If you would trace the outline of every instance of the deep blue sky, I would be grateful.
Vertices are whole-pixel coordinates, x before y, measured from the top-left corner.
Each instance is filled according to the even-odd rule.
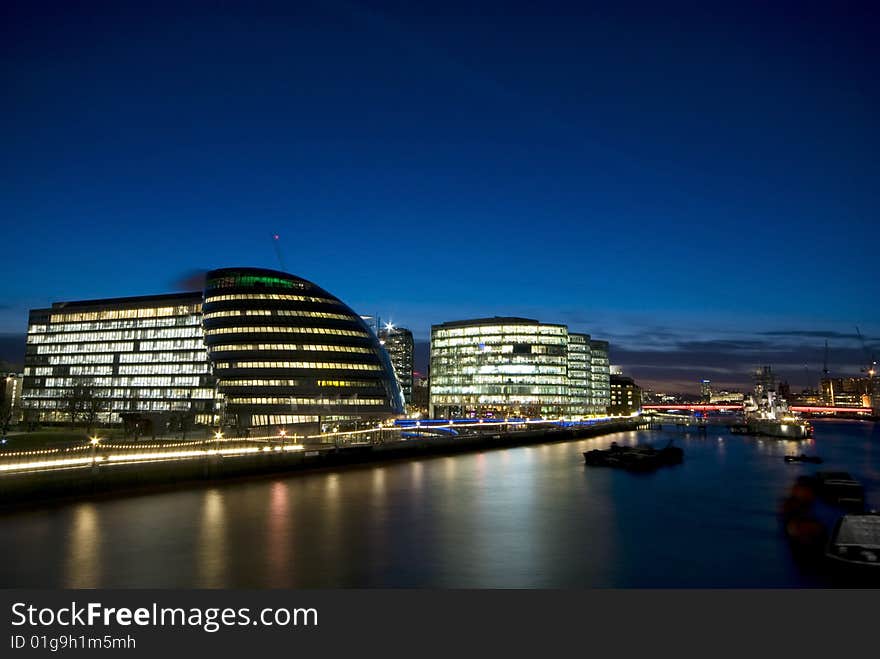
[[[604,3],[600,4],[347,2],[280,3],[3,3],[0,24],[2,75],[0,210],[2,240],[0,334],[20,346],[28,309],[60,300],[169,292],[195,270],[234,265],[278,267],[270,235],[280,233],[286,268],[331,290],[362,314],[382,314],[427,339],[430,323],[475,316],[523,314],[611,339],[614,359],[645,382],[683,387],[704,377],[740,383],[752,366],[770,362],[800,385],[819,374],[824,336],[830,336],[833,370],[857,371],[861,356],[855,325],[880,349],[878,250],[880,25],[876,3]]]

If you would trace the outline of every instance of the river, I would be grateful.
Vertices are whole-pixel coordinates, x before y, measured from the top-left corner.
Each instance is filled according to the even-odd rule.
[[[706,434],[676,430],[640,430],[591,439],[411,460],[157,492],[47,505],[0,515],[0,583],[3,587],[80,588],[318,588],[349,587],[502,588],[677,587],[803,587],[829,585],[823,576],[805,574],[793,560],[777,519],[778,505],[797,475],[821,469],[848,471],[864,483],[870,504],[880,508],[880,423],[816,420],[815,439],[803,444],[729,434],[723,427],[711,427]],[[646,475],[583,465],[582,451],[606,447],[611,442],[664,444],[671,439],[685,450],[685,463]],[[825,457],[823,466],[784,463],[784,454],[803,451]]]

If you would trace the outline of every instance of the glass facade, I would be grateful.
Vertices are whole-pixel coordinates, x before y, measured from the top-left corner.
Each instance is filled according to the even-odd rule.
[[[33,422],[75,422],[120,423],[129,414],[150,418],[185,413],[197,424],[230,423],[240,428],[311,423],[316,431],[323,420],[339,425],[349,420],[382,419],[403,414],[403,399],[390,362],[377,337],[348,306],[311,282],[278,271],[243,268],[217,270],[208,274],[206,291],[168,295],[58,303],[30,313],[22,396],[23,410]]]
[[[514,318],[490,318],[446,323],[432,327],[431,344],[430,414],[434,417],[579,417],[600,412],[596,403],[604,393],[607,398],[607,342],[595,342],[604,345],[605,388],[594,392],[596,381],[592,378],[593,358],[593,343],[585,334],[570,334],[564,325],[544,324],[532,319]]]
[[[386,352],[361,318],[337,298],[310,282],[282,272],[248,268],[215,270],[208,274],[203,311],[206,344],[220,391],[225,401],[224,416],[228,422],[243,427],[312,423],[317,428],[327,423],[338,425],[365,419],[382,419],[403,414],[403,399]]]
[[[195,420],[208,423],[213,419],[215,387],[203,341],[200,292],[182,294],[53,304],[51,308],[31,311],[27,339],[23,387],[23,409],[29,420],[41,422],[72,421],[89,413],[99,422],[118,423],[126,413],[144,416],[167,413],[191,413]]]
[[[591,357],[590,361],[591,365],[590,377],[591,381],[592,414],[606,414],[610,401],[610,376],[609,345],[607,341],[591,340],[590,345]]]
[[[406,328],[386,327],[379,332],[379,339],[388,354],[392,364],[406,404],[410,404],[412,400],[414,353],[414,342],[412,332]]]

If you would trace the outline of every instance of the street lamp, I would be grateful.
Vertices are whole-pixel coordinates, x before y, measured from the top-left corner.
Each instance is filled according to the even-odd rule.
[[[94,436],[89,439],[92,448],[91,452],[92,454],[92,464],[93,468],[96,464],[97,458],[97,448],[101,439],[97,436]]]

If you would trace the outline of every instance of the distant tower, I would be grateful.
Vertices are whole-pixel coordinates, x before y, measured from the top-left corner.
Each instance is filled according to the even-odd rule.
[[[701,387],[700,387],[702,402],[710,402],[711,398],[712,390],[711,385],[711,381],[707,379],[703,379],[701,382]]]
[[[407,405],[412,404],[413,388],[414,344],[412,332],[406,328],[396,327],[392,323],[387,323],[378,331],[378,338],[383,345],[389,356]]]
[[[770,366],[763,366],[755,371],[754,386],[755,393],[759,396],[765,393],[776,392],[776,382],[775,377]]]

